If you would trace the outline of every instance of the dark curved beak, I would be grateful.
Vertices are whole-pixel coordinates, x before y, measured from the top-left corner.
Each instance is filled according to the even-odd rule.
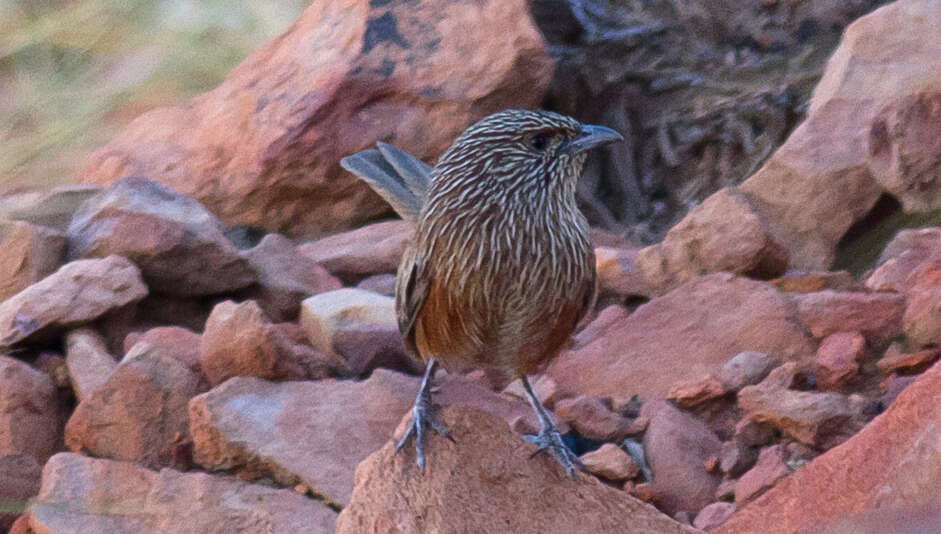
[[[570,141],[568,149],[574,155],[604,145],[624,140],[623,136],[614,130],[604,126],[583,124],[580,134],[574,140]]]

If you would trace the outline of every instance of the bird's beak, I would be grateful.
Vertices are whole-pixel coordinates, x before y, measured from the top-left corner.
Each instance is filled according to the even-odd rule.
[[[568,149],[573,155],[607,144],[624,140],[623,136],[614,130],[604,126],[584,124],[576,138],[569,143]]]

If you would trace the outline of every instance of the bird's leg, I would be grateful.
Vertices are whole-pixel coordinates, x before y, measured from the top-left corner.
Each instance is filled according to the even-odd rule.
[[[416,460],[419,467],[424,472],[425,463],[423,438],[425,429],[429,427],[448,439],[453,440],[443,425],[435,419],[433,414],[434,406],[431,399],[432,387],[432,379],[439,363],[432,357],[428,362],[425,371],[412,411],[412,419],[407,431],[396,445],[396,453],[401,449],[411,436],[415,436]]]
[[[541,429],[534,441],[538,447],[533,456],[547,450],[561,463],[569,476],[574,479],[576,475],[576,468],[585,471],[585,466],[581,461],[563,442],[559,433],[547,411],[531,387],[526,376],[522,376],[522,382],[531,404],[541,423]]]

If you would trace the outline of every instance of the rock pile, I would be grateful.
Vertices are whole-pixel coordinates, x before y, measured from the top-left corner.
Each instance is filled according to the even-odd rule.
[[[807,124],[743,187],[718,193],[671,231],[663,243],[644,249],[601,235],[598,263],[604,309],[532,383],[589,471],[569,480],[551,459],[535,457],[526,436],[539,428],[517,381],[499,390],[484,373],[438,376],[436,399],[456,441],[430,436],[427,473],[418,472],[411,450],[395,455],[392,438],[403,433],[421,367],[406,356],[396,328],[389,282],[410,230],[402,222],[383,222],[301,244],[274,232],[241,248],[232,241],[233,206],[220,203],[210,187],[174,189],[189,172],[213,180],[253,173],[279,181],[301,169],[342,182],[328,157],[372,142],[365,134],[326,143],[323,131],[350,118],[326,113],[338,90],[386,68],[384,79],[414,80],[397,73],[409,63],[431,84],[435,54],[454,54],[447,46],[411,52],[413,23],[382,2],[351,2],[327,30],[326,5],[315,4],[294,27],[235,71],[230,82],[182,110],[157,111],[94,157],[91,167],[108,187],[53,191],[50,213],[4,212],[0,319],[0,528],[19,533],[122,532],[595,532],[837,532],[874,525],[896,532],[941,513],[941,434],[941,227],[900,231],[871,270],[858,279],[846,271],[828,271],[840,238],[882,193],[897,196],[906,210],[934,210],[927,153],[932,146],[927,134],[932,70],[891,62],[883,54],[922,39],[913,60],[940,66],[936,33],[941,14],[928,0],[902,0],[854,23],[817,92]],[[503,62],[477,88],[461,77],[395,101],[373,100],[362,124],[399,118],[390,132],[406,147],[442,145],[418,117],[465,122],[479,110],[502,104],[520,81],[501,81]],[[346,37],[358,53],[336,45],[352,72],[338,73],[302,62],[305,79],[288,79],[280,97],[245,107],[249,93],[272,90],[243,84],[270,57],[294,65],[296,46]],[[450,20],[501,20],[486,31],[516,32],[513,61],[542,81],[532,33],[515,16],[523,2],[486,2],[476,7],[440,1]],[[205,132],[222,127],[242,113],[260,121],[244,160],[220,163],[244,139],[207,151],[196,134],[148,142],[147,125],[165,115]],[[286,201],[282,219],[267,227],[297,230],[297,205]],[[277,191],[239,222],[252,222],[279,203]],[[860,137],[831,139],[851,127],[869,132],[870,152],[860,150]],[[326,228],[356,220],[332,221],[320,204],[306,207]],[[300,98],[295,91],[315,71],[319,89]],[[275,136],[274,117],[289,117],[289,138]],[[866,102],[862,112],[848,113],[846,100]],[[311,147],[319,147],[310,160],[292,160]],[[376,63],[379,51],[404,62]],[[817,159],[822,146],[836,147],[829,158]],[[226,113],[205,114],[219,99]],[[897,164],[903,156],[919,163],[915,169]],[[132,167],[150,178],[122,176]]]

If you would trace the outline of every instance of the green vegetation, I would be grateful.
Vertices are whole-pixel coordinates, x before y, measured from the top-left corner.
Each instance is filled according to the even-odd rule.
[[[261,44],[287,27],[309,3],[301,0],[245,2],[237,3],[218,0],[0,0],[0,191],[22,186],[45,186],[70,182],[89,151],[103,145],[134,117],[157,106],[171,105],[217,85],[229,70]]]

